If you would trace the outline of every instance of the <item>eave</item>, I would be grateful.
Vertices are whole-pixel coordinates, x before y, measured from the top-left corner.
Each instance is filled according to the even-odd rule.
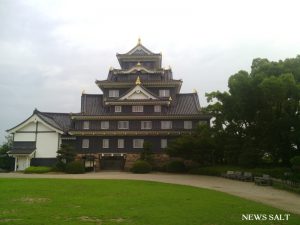
[[[72,116],[73,121],[74,120],[125,120],[123,119],[130,120],[138,120],[149,119],[154,120],[165,119],[172,120],[191,119],[209,120],[213,117],[212,116],[207,114],[201,114],[181,115],[120,115],[114,114],[116,115],[80,115]]]
[[[69,131],[69,134],[77,136],[178,136],[184,134],[191,134],[192,131],[174,131],[170,130],[162,131],[133,131],[129,130],[115,131],[89,131],[83,130],[79,131],[71,130],[73,131]]]
[[[115,101],[105,101],[105,105],[170,105],[171,103],[171,101],[157,101],[153,100],[145,101],[146,100],[142,101],[134,101],[130,100],[132,101],[121,100],[117,100]]]
[[[177,88],[177,92],[179,93],[182,84],[182,80],[172,80],[168,81],[143,81],[143,86],[148,87],[165,87],[170,88],[174,87]],[[105,80],[96,80],[95,82],[100,89],[103,90],[107,88],[130,88],[134,85],[133,82],[116,82]]]

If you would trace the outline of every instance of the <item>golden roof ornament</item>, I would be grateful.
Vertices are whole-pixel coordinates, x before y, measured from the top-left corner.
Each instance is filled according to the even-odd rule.
[[[197,91],[194,87],[193,92],[193,93],[197,93]]]
[[[112,71],[114,69],[111,65],[109,71]]]
[[[136,85],[140,85],[141,84],[140,77],[138,76],[135,83]]]
[[[172,101],[171,95],[169,98],[169,101]]]
[[[138,41],[138,45],[141,45],[141,38],[139,36]]]
[[[83,88],[82,91],[82,95],[85,94],[85,90]]]
[[[137,66],[141,66],[141,63],[139,62],[138,61]]]

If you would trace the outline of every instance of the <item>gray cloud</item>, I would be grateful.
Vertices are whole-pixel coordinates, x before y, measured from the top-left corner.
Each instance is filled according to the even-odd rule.
[[[101,93],[94,83],[95,79],[105,79],[110,66],[119,67],[115,56],[116,52],[124,53],[134,46],[137,39],[141,35],[143,44],[155,52],[163,51],[163,66],[171,65],[176,79],[182,78],[184,82],[182,92],[191,92],[193,88],[197,88],[202,105],[206,105],[204,94],[215,90],[226,90],[228,77],[241,69],[249,70],[253,58],[260,57],[266,57],[272,60],[283,59],[287,57],[294,57],[299,54],[300,42],[300,34],[295,28],[296,22],[300,20],[295,6],[289,2],[284,5],[274,3],[272,11],[268,10],[269,5],[260,3],[261,8],[253,17],[252,12],[257,6],[259,2],[249,1],[246,6],[238,4],[230,0],[216,8],[216,2],[201,4],[196,1],[189,3],[175,1],[171,4],[155,1],[151,4],[141,5],[139,1],[110,1],[105,4],[101,1],[20,1],[0,0],[0,103],[1,107],[0,116],[0,142],[4,140],[5,130],[14,126],[30,116],[35,107],[42,111],[77,112],[80,108],[80,96],[83,88],[89,93]],[[276,29],[276,24],[280,26],[285,24],[281,31]],[[264,20],[268,11],[268,21]],[[249,11],[245,11],[245,7],[249,7]],[[278,18],[279,13],[282,17]]]

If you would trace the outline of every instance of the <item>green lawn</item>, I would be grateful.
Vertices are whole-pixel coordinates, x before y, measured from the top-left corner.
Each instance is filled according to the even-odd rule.
[[[219,192],[186,186],[142,181],[108,180],[74,180],[52,179],[0,179],[0,224],[15,224],[36,225],[47,224],[51,225],[72,224],[87,224],[110,225],[114,224],[141,225],[213,225],[226,224],[230,225],[241,224],[259,224],[264,225],[291,224],[300,225],[300,216],[291,214],[289,221],[242,221],[242,214],[280,214],[288,213],[281,210]]]

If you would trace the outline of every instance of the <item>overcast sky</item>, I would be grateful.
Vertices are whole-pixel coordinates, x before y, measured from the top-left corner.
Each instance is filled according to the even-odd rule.
[[[206,106],[205,93],[217,90],[226,91],[228,77],[242,69],[249,71],[253,57],[266,58],[276,60],[294,57],[300,53],[300,2],[287,0],[281,1],[258,1],[254,0],[244,1],[223,0],[195,1],[164,1],[160,0],[142,1],[123,0],[95,1],[88,0],[78,1],[49,0],[35,1],[0,0],[0,144],[4,139],[5,131],[21,122],[31,115],[35,107],[41,111],[60,112],[78,112],[80,108],[80,97],[83,89],[88,93],[102,93],[95,84],[96,79],[106,79],[110,65],[119,68],[115,53],[125,53],[136,45],[138,37],[141,37],[142,44],[154,52],[163,54],[163,66],[171,66],[175,79],[183,79],[182,92],[191,92],[195,87],[200,97],[201,105]]]

